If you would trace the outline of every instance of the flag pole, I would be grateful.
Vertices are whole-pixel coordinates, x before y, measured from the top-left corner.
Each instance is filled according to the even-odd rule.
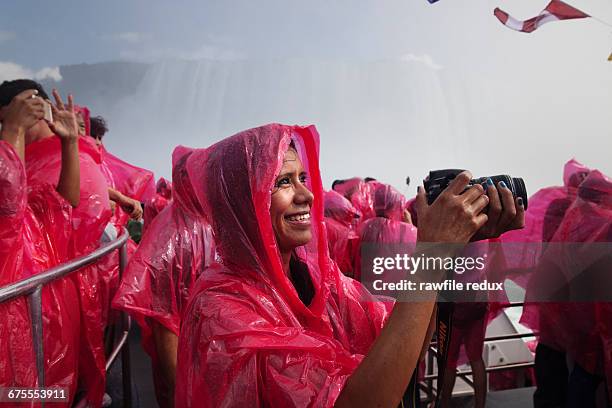
[[[594,20],[599,22],[600,23],[609,27],[612,28],[612,24],[609,23],[603,20],[593,16],[590,17],[594,19]]]
[[[612,24],[606,21],[589,14],[590,19],[591,18],[602,24],[612,28]],[[586,13],[580,9],[574,6],[566,1],[562,1],[569,6],[574,8],[577,10],[581,11],[586,14],[588,14],[589,13]]]
[[[606,27],[612,28],[612,24],[606,21],[594,16],[590,14],[589,13],[589,17],[603,25],[608,26]],[[564,1],[567,5],[576,9],[577,10],[581,10],[577,8],[565,1]],[[612,52],[608,58],[608,61],[612,61]],[[609,34],[612,35],[612,32]]]

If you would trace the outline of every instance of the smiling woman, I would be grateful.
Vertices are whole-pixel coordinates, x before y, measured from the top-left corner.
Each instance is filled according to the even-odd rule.
[[[313,199],[313,195],[306,186],[307,175],[293,144],[285,153],[280,174],[276,179],[271,196],[270,214],[277,244],[281,253],[281,258],[283,262],[283,268],[286,274],[289,269],[290,260],[292,251],[297,247],[307,244],[312,238],[310,211]]]
[[[323,193],[318,164],[318,135],[313,127],[293,127],[273,124],[245,131],[195,153],[190,157],[187,167],[193,170],[196,192],[211,222],[221,263],[212,265],[197,283],[184,315],[179,342],[176,393],[176,406],[332,406],[350,375],[355,369],[382,328],[387,315],[386,308],[362,289],[360,284],[341,275],[333,262],[329,259],[323,221]]]
[[[315,128],[272,124],[238,133],[205,149],[198,149],[188,158],[186,167],[207,218],[211,222],[220,262],[214,263],[199,277],[183,315],[179,338],[175,402],[177,407],[258,406],[290,407],[397,406],[405,392],[424,344],[435,298],[435,291],[425,302],[396,304],[390,314],[391,305],[377,300],[359,282],[343,276],[330,258],[323,214],[323,191],[318,161],[319,141]],[[454,180],[443,200],[427,207],[424,191],[416,198],[421,212],[419,233],[426,242],[467,242],[487,219],[478,215],[483,207],[482,189],[472,188],[469,194],[461,194],[472,175],[464,172]],[[442,273],[430,271],[430,281],[441,279]]]

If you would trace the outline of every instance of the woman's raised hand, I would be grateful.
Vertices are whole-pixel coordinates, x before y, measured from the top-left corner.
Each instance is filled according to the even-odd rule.
[[[52,93],[56,103],[54,105],[50,102],[53,114],[53,122],[49,122],[49,126],[53,132],[63,140],[70,141],[76,141],[79,136],[79,129],[76,116],[74,109],[74,103],[72,95],[68,94],[68,106],[65,106],[60,95],[55,88]]]

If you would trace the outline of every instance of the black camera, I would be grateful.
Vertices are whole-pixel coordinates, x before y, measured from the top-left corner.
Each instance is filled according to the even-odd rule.
[[[441,170],[430,171],[429,175],[424,182],[424,186],[427,194],[428,203],[432,204],[435,200],[455,177],[465,170],[458,169],[445,169]],[[522,197],[524,209],[527,209],[528,203],[528,198],[524,180],[521,178],[515,178],[508,175],[494,175],[496,176],[484,177],[470,180],[467,188],[473,185],[480,184],[486,189],[486,182],[489,177],[496,187],[501,180],[510,189],[514,197]]]

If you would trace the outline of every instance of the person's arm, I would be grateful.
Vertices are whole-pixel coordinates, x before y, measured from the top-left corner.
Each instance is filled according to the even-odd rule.
[[[429,325],[421,351],[419,361],[423,360],[427,354],[433,335],[436,329],[437,317],[437,307],[434,307],[430,320]]]
[[[12,145],[23,163],[25,159],[25,135],[28,130],[44,117],[44,102],[41,98],[37,97],[37,90],[27,90],[14,97],[10,104],[0,109],[0,122],[2,125],[0,135],[0,139],[5,141]]]
[[[117,190],[110,187],[108,189],[109,195],[109,199],[117,204],[128,213],[129,213],[131,218],[135,220],[138,220],[142,218],[143,211],[140,202],[131,198],[126,196]]]
[[[121,202],[123,195],[117,190],[113,188],[109,187],[108,189],[109,197],[110,200],[116,203]]]
[[[397,302],[385,327],[362,362],[348,379],[336,402],[336,407],[368,406],[373,407],[396,407],[399,403],[414,371],[426,339],[437,295],[434,291],[420,294],[419,302]],[[448,243],[467,244],[472,237],[487,221],[487,215],[482,213],[489,201],[482,186],[477,185],[462,193],[472,176],[468,171],[458,175],[431,206],[427,205],[424,190],[420,188],[417,198],[417,211],[419,220],[418,243]],[[442,271],[428,271],[432,274],[426,278],[430,281],[441,280],[444,275]],[[417,276],[422,271],[416,271]],[[442,253],[447,249],[441,248]],[[503,210],[510,211],[510,207]],[[435,254],[427,252],[431,256]]]
[[[57,192],[69,202],[72,207],[77,207],[80,202],[80,168],[78,142],[76,141],[69,141],[62,139],[61,145],[62,157],[62,163],[59,181],[57,188]]]
[[[68,106],[66,109],[58,92],[54,88],[53,95],[56,101],[56,106],[52,105],[54,121],[48,125],[53,132],[59,136],[61,140],[62,162],[60,175],[56,191],[70,203],[72,207],[78,207],[80,200],[80,166],[78,144],[78,128],[72,95],[68,95]]]
[[[174,407],[174,393],[176,378],[177,355],[178,341],[178,336],[173,332],[155,321],[152,328],[155,346],[158,359],[157,365],[154,369],[156,378],[162,383],[157,383],[161,389],[156,389],[156,393],[159,405],[163,408]]]

